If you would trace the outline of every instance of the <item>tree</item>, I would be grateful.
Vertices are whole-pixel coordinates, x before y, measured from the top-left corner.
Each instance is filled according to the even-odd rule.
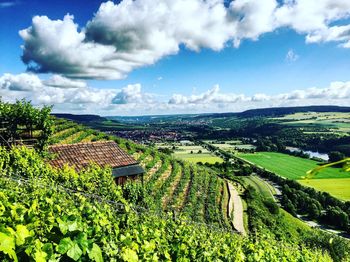
[[[329,160],[329,162],[336,162],[344,159],[345,157],[346,156],[342,153],[338,151],[332,151],[328,154]]]

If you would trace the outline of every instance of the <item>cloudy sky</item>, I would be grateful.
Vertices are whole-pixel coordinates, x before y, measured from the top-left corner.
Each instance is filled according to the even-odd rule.
[[[240,111],[259,107],[326,104],[350,105],[350,0],[344,0],[133,0],[114,1],[80,0],[30,0],[0,0],[0,95],[5,102],[23,98],[31,100],[35,105],[52,104],[55,112],[90,113],[105,115],[127,115]]]

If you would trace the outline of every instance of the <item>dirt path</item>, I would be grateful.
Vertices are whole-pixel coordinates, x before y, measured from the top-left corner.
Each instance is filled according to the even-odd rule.
[[[232,220],[234,228],[240,233],[243,235],[246,235],[245,228],[244,230],[243,211],[243,206],[242,201],[237,191],[234,187],[230,182],[228,182],[229,196],[228,212]],[[233,214],[232,212],[233,209]]]

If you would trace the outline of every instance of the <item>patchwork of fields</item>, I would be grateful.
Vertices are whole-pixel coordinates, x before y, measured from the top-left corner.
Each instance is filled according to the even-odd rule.
[[[247,154],[239,154],[240,157],[256,165],[264,168],[284,177],[295,180],[307,186],[313,187],[318,190],[327,192],[338,198],[345,200],[350,200],[350,172],[346,172],[339,168],[328,168],[319,172],[319,173],[310,179],[302,179],[306,176],[306,172],[318,166],[318,162],[313,160],[296,157],[285,154],[270,152],[257,152],[259,153]]]
[[[303,126],[307,127],[308,126],[313,126],[324,127],[329,128],[329,133],[335,133],[341,135],[346,135],[350,130],[350,113],[332,112],[326,112],[322,113],[318,112],[308,112],[306,113],[299,113],[291,114],[281,117],[271,118],[277,120],[282,121],[283,124],[302,127]]]

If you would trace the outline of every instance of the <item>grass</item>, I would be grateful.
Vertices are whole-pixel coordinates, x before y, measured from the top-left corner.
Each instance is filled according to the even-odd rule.
[[[202,162],[203,163],[208,163],[213,164],[217,162],[222,163],[223,161],[221,158],[216,156],[212,153],[203,147],[199,145],[195,145],[181,146],[177,145],[173,155],[178,158],[184,160],[194,163]]]
[[[304,185],[315,188],[317,190],[327,192],[336,197],[343,200],[349,201],[350,199],[350,178],[345,178],[341,179],[337,178],[339,179],[309,179],[299,180],[297,181]]]
[[[264,168],[284,177],[295,180],[301,179],[306,176],[306,172],[318,166],[318,162],[313,160],[296,157],[285,154],[272,152],[257,152],[259,153],[247,154],[239,154],[238,156],[254,164]],[[313,179],[340,178],[350,178],[350,172],[346,172],[339,168],[326,168],[317,174]]]
[[[327,112],[325,113],[307,112],[309,113],[298,113],[287,115],[282,117],[272,118],[278,121],[282,121],[281,123],[286,125],[290,125],[296,127],[311,127],[318,128],[316,127],[326,128],[330,131],[335,131],[341,134],[345,134],[345,133],[350,131],[350,113]]]
[[[250,185],[251,186],[260,194],[264,197],[270,199],[274,199],[273,194],[275,194],[275,191],[273,187],[271,186],[266,182],[260,178],[256,176],[242,176],[241,178],[246,185]]]
[[[200,153],[202,154],[194,153],[193,154],[187,153],[175,153],[174,156],[183,160],[184,160],[195,163],[201,162],[204,163],[208,163],[213,164],[217,162],[222,163],[223,161],[224,160],[219,157],[215,156],[209,153]]]

